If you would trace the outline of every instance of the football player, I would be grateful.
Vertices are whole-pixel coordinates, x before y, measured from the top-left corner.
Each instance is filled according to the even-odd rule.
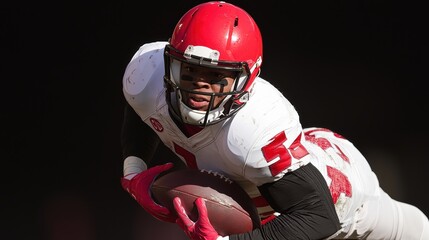
[[[191,239],[333,239],[398,239],[417,240],[429,239],[429,222],[424,213],[414,206],[394,200],[380,188],[378,180],[365,158],[353,144],[339,134],[324,128],[303,128],[296,110],[277,88],[259,76],[263,57],[262,38],[259,28],[251,16],[241,8],[225,2],[205,2],[194,7],[184,14],[177,24],[169,40],[147,43],[141,46],[127,66],[123,79],[123,92],[127,103],[125,109],[122,140],[124,159],[124,176],[121,181],[123,186],[147,212],[162,221],[177,223]],[[262,225],[253,231],[229,236],[219,236],[208,220],[204,200],[195,201],[200,215],[196,222],[188,218],[178,197],[173,201],[177,214],[158,204],[150,196],[150,186],[157,176],[173,167],[172,162],[147,168],[160,141],[182,160],[187,167],[216,171],[238,182],[253,199],[260,215]]]

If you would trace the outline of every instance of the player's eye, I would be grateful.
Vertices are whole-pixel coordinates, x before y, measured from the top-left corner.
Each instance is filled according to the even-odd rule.
[[[191,76],[184,74],[185,75],[181,75],[181,80],[186,81],[193,81],[193,78]]]
[[[211,79],[209,83],[212,84],[219,84],[224,81],[225,81],[225,78],[219,77],[220,78]]]

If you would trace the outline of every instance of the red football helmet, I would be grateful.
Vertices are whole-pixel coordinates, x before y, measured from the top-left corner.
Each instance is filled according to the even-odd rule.
[[[259,28],[251,16],[244,10],[234,5],[220,1],[214,1],[201,4],[194,7],[184,14],[177,24],[165,50],[165,74],[164,79],[167,90],[166,98],[173,116],[178,120],[187,124],[203,126],[216,123],[233,115],[245,104],[249,97],[249,92],[255,79],[259,74],[262,61],[262,39]],[[184,62],[201,66],[227,70],[236,72],[237,76],[230,92],[216,93],[201,93],[182,88],[180,84],[180,65]],[[193,92],[199,94],[210,95],[212,99],[216,96],[226,96],[222,103],[217,107],[213,106],[213,100],[207,112],[193,109],[184,104],[181,99],[182,91]]]

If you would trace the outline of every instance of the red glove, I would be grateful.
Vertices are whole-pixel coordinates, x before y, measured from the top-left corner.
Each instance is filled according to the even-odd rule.
[[[175,223],[177,217],[173,214],[165,207],[158,204],[152,199],[150,187],[155,179],[159,174],[172,168],[174,163],[165,163],[167,164],[155,166],[148,169],[139,173],[129,180],[124,177],[121,180],[122,187],[142,206],[146,211],[156,218],[162,221]]]
[[[215,240],[221,237],[219,235],[216,231],[211,224],[208,217],[207,209],[205,204],[205,200],[202,198],[197,198],[195,202],[198,212],[199,216],[197,221],[193,222],[188,216],[183,206],[182,206],[180,198],[175,197],[173,201],[175,209],[179,217],[176,222],[185,232],[190,239],[195,240]]]

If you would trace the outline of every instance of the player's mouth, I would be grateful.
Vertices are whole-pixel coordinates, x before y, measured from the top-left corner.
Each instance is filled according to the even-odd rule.
[[[209,100],[205,98],[197,96],[193,95],[195,96],[188,96],[187,103],[188,106],[196,110],[205,110],[207,109],[209,104]]]

